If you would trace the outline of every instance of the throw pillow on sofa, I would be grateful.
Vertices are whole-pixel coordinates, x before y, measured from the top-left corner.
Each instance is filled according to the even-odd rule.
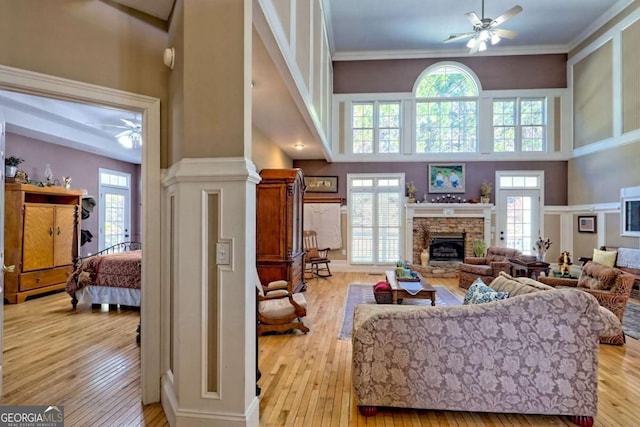
[[[579,287],[597,290],[610,290],[617,280],[620,270],[613,267],[609,267],[605,265],[599,264],[592,261],[586,264],[583,268],[577,284],[578,288]]]
[[[609,267],[614,267],[616,260],[617,255],[617,251],[609,251],[594,249],[592,261],[599,264],[605,265]]]
[[[479,277],[470,286],[465,296],[463,304],[467,305],[472,304],[478,304],[496,301],[505,299],[509,297],[509,293],[505,292],[497,292],[493,289],[485,284]]]

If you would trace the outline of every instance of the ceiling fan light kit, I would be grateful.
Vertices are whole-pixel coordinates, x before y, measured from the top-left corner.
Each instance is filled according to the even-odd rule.
[[[484,17],[484,0],[482,0],[482,19],[474,12],[468,12],[465,15],[473,25],[473,31],[461,34],[452,34],[443,42],[447,43],[470,38],[466,45],[470,50],[470,54],[487,50],[487,43],[490,42],[492,46],[498,44],[502,38],[513,38],[517,35],[514,31],[496,28],[497,26],[521,12],[524,9],[518,5],[511,8],[495,19]]]

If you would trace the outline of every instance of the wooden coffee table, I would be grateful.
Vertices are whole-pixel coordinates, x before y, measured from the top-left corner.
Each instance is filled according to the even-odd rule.
[[[396,278],[395,270],[385,271],[387,282],[390,284],[392,292],[394,304],[401,304],[404,298],[415,299],[430,299],[432,307],[436,305],[436,294],[437,290],[431,285],[418,273],[419,282],[404,282],[412,284],[419,283],[422,288],[416,295],[413,295],[402,288],[402,284]]]
[[[510,264],[511,274],[513,277],[524,276],[535,279],[537,279],[542,271],[545,275],[549,276],[550,264],[545,262],[539,261],[531,261],[525,260],[518,258],[509,258],[508,260]]]

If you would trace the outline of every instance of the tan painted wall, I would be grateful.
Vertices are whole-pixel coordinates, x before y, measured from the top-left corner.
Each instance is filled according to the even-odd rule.
[[[170,27],[171,42],[175,43],[177,63],[171,81],[172,88],[171,109],[172,136],[175,140],[173,145],[182,147],[173,149],[171,162],[184,158],[217,157],[245,157],[245,139],[249,137],[250,127],[245,127],[245,120],[250,117],[250,103],[248,113],[245,92],[250,89],[244,71],[251,66],[251,34],[247,38],[244,22],[244,2],[235,0],[181,0],[176,3],[175,14]]]
[[[287,155],[274,143],[258,129],[253,126],[252,135],[252,150],[251,157],[258,172],[263,169],[285,169],[293,167],[292,159]]]
[[[161,102],[161,164],[166,165],[167,157],[166,116],[168,68],[163,65],[162,54],[168,39],[166,31],[158,26],[99,1],[91,0],[0,0],[0,64],[4,65],[159,98]]]
[[[640,185],[640,169],[638,169],[638,159],[640,159],[640,141],[635,143],[613,149],[576,158],[568,161],[568,205],[620,202],[620,187],[631,187]]]

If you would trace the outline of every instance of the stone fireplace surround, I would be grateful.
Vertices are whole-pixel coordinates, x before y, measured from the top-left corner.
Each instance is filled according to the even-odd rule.
[[[457,277],[457,263],[446,264],[440,263],[433,263],[426,267],[420,266],[420,254],[422,250],[422,225],[426,224],[431,234],[450,234],[466,232],[465,243],[465,257],[473,255],[472,242],[477,239],[483,239],[490,247],[491,237],[491,221],[493,204],[449,203],[445,204],[435,203],[406,204],[406,215],[405,258],[411,261],[413,268],[426,277]]]

